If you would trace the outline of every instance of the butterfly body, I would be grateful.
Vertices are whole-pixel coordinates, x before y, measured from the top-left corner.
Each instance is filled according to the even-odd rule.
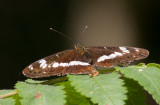
[[[149,52],[147,50],[139,48],[129,47],[84,47],[80,45],[75,45],[75,49],[67,50],[60,52],[57,53],[41,59],[35,62],[28,66],[23,70],[23,74],[28,77],[33,78],[37,78],[55,76],[55,75],[60,76],[62,76],[68,74],[85,74],[98,75],[98,71],[96,70],[95,66],[100,66],[110,68],[117,65],[127,65],[134,60],[137,60],[145,58],[149,55]]]

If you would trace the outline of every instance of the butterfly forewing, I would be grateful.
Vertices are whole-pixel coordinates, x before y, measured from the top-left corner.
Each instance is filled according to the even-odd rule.
[[[44,58],[37,61],[33,63],[27,67],[23,70],[23,74],[28,77],[33,78],[47,77],[56,75],[61,76],[62,76],[66,74],[87,74],[91,72],[91,71],[95,69],[88,63],[83,58],[83,57],[76,53],[76,50],[67,50],[60,52]]]

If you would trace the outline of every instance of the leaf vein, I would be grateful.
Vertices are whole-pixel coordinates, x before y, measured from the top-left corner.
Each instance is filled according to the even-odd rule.
[[[152,82],[150,78],[146,75],[143,73],[141,73],[142,75],[148,79],[157,91],[160,97],[160,92],[156,86],[154,82]]]
[[[116,105],[108,94],[102,86],[93,78],[92,78],[95,83],[96,84],[105,92],[103,93],[107,93],[105,95],[108,97],[113,104],[114,105]]]

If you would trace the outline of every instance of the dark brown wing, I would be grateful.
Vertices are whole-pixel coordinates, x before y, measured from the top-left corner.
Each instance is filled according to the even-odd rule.
[[[127,65],[134,60],[137,60],[146,58],[149,54],[149,53],[146,49],[131,47],[88,47],[87,49],[91,56],[93,61],[93,65],[104,66],[109,68],[114,66],[117,65]]]
[[[83,59],[83,57],[78,54],[77,54],[75,50],[67,50],[60,52],[44,58],[37,61],[33,63],[24,69],[23,72],[24,75],[31,78],[36,78],[47,77],[57,75],[59,76],[67,74],[87,74],[91,72],[91,71],[95,69]]]

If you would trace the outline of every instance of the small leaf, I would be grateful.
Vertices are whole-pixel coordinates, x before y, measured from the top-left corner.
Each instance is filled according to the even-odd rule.
[[[116,67],[116,69],[120,70],[121,73],[125,75],[124,76],[127,78],[130,78],[135,80],[138,81],[139,84],[144,87],[144,89],[150,93],[152,95],[153,99],[155,99],[158,104],[160,104],[160,71],[159,73],[160,69],[159,68],[151,66],[151,67],[144,66],[142,67],[131,66],[127,67]]]
[[[65,94],[64,96],[65,92],[61,89],[65,88],[62,86],[52,86],[37,84],[30,84],[23,82],[18,82],[15,87],[19,91],[19,95],[23,98],[21,101],[22,104],[25,105],[64,105],[65,103]]]
[[[5,99],[0,99],[0,105],[15,105],[15,103],[14,99],[10,98],[3,98]],[[5,95],[3,94],[7,94],[13,91],[14,90],[0,90],[0,96]]]
[[[98,103],[100,105],[124,105],[124,100],[127,98],[125,94],[127,93],[127,92],[126,88],[122,86],[124,84],[123,80],[119,79],[120,75],[115,73],[112,73],[108,74],[102,74],[98,76],[92,77],[92,78],[87,75],[68,75],[70,81],[72,86],[74,86],[76,90],[80,92],[82,94],[90,98],[95,104]]]
[[[61,85],[65,87],[64,89],[66,93],[66,101],[67,101],[65,105],[93,105],[93,104],[90,100],[90,99],[82,95],[74,89],[73,85],[72,87],[69,81],[65,81],[67,82],[61,82],[54,85]]]
[[[123,82],[125,82],[125,86],[126,86],[128,91],[127,96],[128,96],[128,100],[126,100],[126,105],[146,105],[146,101],[145,103],[146,99],[146,95],[142,87],[143,86],[140,86],[137,82],[132,79],[126,78],[122,78],[126,81]]]
[[[38,83],[36,84],[41,83],[45,82],[46,81],[41,81],[29,79],[28,79],[26,80],[25,81],[25,82],[32,83]]]
[[[140,63],[137,65],[135,65],[141,67],[146,65],[144,64],[146,63]]]
[[[148,66],[146,67],[150,67],[153,66],[159,68],[160,68],[160,65],[155,63],[150,63],[146,65]]]

